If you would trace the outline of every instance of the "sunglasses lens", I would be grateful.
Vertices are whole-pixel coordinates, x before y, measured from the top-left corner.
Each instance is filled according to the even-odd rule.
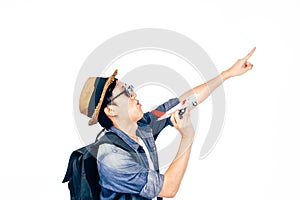
[[[131,97],[133,92],[134,92],[133,87],[134,86],[130,85],[126,88],[126,95],[129,97]]]

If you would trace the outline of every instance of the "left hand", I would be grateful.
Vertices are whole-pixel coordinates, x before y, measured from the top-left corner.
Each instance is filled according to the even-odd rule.
[[[235,64],[231,67],[225,71],[229,77],[238,76],[243,74],[252,69],[253,66],[254,65],[249,62],[248,61],[248,60],[252,55],[256,49],[256,47],[254,47],[244,58],[237,60]]]

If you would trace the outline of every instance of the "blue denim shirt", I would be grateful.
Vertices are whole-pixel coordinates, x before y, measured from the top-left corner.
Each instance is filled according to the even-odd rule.
[[[130,153],[118,147],[111,144],[104,144],[99,147],[97,163],[99,173],[101,177],[99,183],[102,188],[100,195],[100,199],[106,200],[119,199],[123,200],[130,199],[138,200],[151,199],[157,197],[162,188],[164,179],[164,175],[159,173],[159,168],[157,151],[155,143],[155,140],[163,128],[172,124],[169,118],[157,122],[157,113],[162,113],[168,110],[175,105],[179,103],[179,101],[176,97],[175,99],[171,99],[165,103],[159,106],[153,111],[145,113],[142,119],[138,123],[137,135],[143,140],[148,150],[154,166],[154,170],[149,169],[149,164],[143,148],[126,134],[120,130],[113,126],[108,131],[116,133],[120,137],[137,153],[138,160],[135,160]]]

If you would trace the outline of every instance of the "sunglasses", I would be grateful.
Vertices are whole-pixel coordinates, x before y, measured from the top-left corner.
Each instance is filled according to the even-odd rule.
[[[124,94],[128,97],[130,98],[132,95],[134,91],[134,87],[133,85],[129,85],[125,84],[124,86],[125,86],[124,90],[117,95],[113,98],[109,100],[109,104],[110,103],[123,94]]]

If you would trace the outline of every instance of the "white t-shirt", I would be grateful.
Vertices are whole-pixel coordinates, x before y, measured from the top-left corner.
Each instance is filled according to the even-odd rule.
[[[143,140],[139,137],[138,136],[139,140],[139,145],[142,146],[146,154],[147,159],[149,164],[149,168],[152,170],[156,170],[154,168],[154,165],[150,156],[150,154],[147,147],[146,146]],[[157,200],[157,197],[156,197],[151,200]]]

